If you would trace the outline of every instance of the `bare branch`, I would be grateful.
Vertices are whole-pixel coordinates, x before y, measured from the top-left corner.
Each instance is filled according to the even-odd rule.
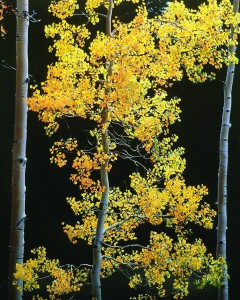
[[[131,268],[137,264],[134,263],[119,261],[116,259],[110,256],[104,255],[102,256],[103,260],[104,258],[110,260],[111,260],[119,264],[126,265],[130,267]]]
[[[83,12],[76,14],[73,15],[76,16],[84,16],[88,18],[89,17],[95,16],[96,15],[101,16],[105,18],[107,18],[107,15],[101,13],[91,14],[87,14]]]
[[[130,219],[133,218],[144,219],[147,217],[143,216],[130,215],[129,217],[125,219],[110,226],[104,229],[103,235],[104,233],[105,235],[106,231],[107,231],[120,226],[125,223]]]
[[[136,247],[147,249],[151,250],[151,248],[138,244],[133,244],[121,246],[115,246],[108,244],[104,242],[102,242],[102,244],[104,247],[111,248],[122,249]]]

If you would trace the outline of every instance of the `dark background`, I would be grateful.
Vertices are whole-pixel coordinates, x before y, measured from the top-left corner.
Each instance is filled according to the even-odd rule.
[[[47,247],[47,253],[50,258],[59,258],[61,262],[78,263],[83,261],[90,262],[91,256],[89,249],[83,245],[72,245],[62,231],[61,221],[75,223],[75,218],[65,200],[66,196],[77,194],[65,171],[49,163],[49,148],[52,141],[45,134],[43,127],[34,113],[30,112],[28,116],[27,168],[26,179],[26,210],[27,218],[25,236],[25,256],[29,257],[30,249],[43,245]],[[225,77],[226,69],[218,73],[217,81],[197,85],[185,81],[178,83],[170,90],[170,94],[181,98],[182,122],[171,127],[171,132],[179,135],[179,145],[186,147],[187,168],[185,172],[185,176],[187,183],[192,185],[204,183],[209,189],[209,196],[205,199],[214,206],[216,201],[218,161],[218,142],[220,129],[223,100],[223,81]],[[11,196],[11,154],[13,135],[15,80],[15,71],[6,67],[9,65],[15,67],[15,16],[10,16],[5,18],[5,26],[8,32],[5,40],[0,39],[0,99],[1,103],[0,116],[0,168],[1,172],[0,181],[0,234],[1,238],[0,247],[0,299],[7,299],[7,275],[9,240],[9,231]],[[240,203],[240,107],[239,86],[240,70],[237,66],[234,85],[232,119],[232,125],[230,133],[229,159],[228,204],[228,256],[230,280],[230,299],[236,299],[240,297],[239,282],[239,271],[240,267],[238,245],[240,245],[239,225]],[[43,21],[30,24],[29,35],[29,72],[36,82],[43,81],[46,74],[46,66],[52,61],[47,49],[50,41],[44,39],[43,26],[51,22],[51,16],[46,12],[49,1],[45,0],[32,1],[32,7],[37,13],[36,17]],[[120,298],[128,299],[129,289],[125,278],[115,275],[113,279],[103,281],[103,298],[107,300]],[[196,234],[204,240],[210,252],[215,253],[216,243],[216,229],[210,231],[199,230]],[[195,288],[187,299],[217,299],[217,288],[206,288],[198,292]],[[89,292],[87,288],[82,299],[89,299]],[[26,295],[23,299],[29,299]]]

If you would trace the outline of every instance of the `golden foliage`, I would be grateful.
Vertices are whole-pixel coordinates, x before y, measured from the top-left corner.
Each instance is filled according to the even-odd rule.
[[[50,284],[46,285],[46,289],[49,295],[49,299],[59,299],[58,296],[71,293],[79,291],[83,284],[86,282],[89,275],[89,268],[84,267],[80,269],[76,269],[76,268],[70,265],[65,266],[65,268],[59,265],[59,260],[51,260],[47,258],[46,254],[46,250],[44,247],[40,247],[31,251],[37,257],[33,259],[30,259],[22,265],[17,263],[16,276],[20,277],[25,281],[24,288],[25,291],[39,290],[40,288],[39,281],[49,278],[52,280]],[[38,294],[35,299],[42,299]]]
[[[132,21],[125,23],[116,17],[111,23],[114,29],[111,35],[98,31],[93,39],[86,25],[73,25],[68,19],[78,10],[84,10],[75,0],[58,0],[51,3],[49,10],[58,18],[57,22],[45,28],[46,36],[53,39],[53,44],[48,50],[55,53],[57,61],[48,67],[47,79],[39,87],[33,86],[33,96],[27,100],[29,109],[38,113],[39,119],[46,124],[46,131],[49,136],[59,129],[59,120],[64,117],[76,117],[92,123],[95,129],[89,132],[91,143],[91,149],[83,148],[81,141],[71,138],[55,142],[51,150],[51,162],[63,167],[68,163],[72,164],[73,172],[69,179],[80,188],[81,194],[79,201],[74,197],[68,197],[67,201],[78,219],[77,224],[73,225],[63,223],[64,230],[73,244],[82,239],[92,246],[92,240],[96,233],[99,205],[106,188],[101,182],[99,172],[103,165],[109,174],[114,162],[121,159],[122,147],[126,148],[124,153],[137,164],[131,148],[136,146],[137,153],[148,161],[143,175],[140,171],[129,174],[130,187],[124,190],[119,187],[111,187],[108,196],[109,200],[103,234],[102,255],[102,277],[110,276],[117,268],[125,267],[130,270],[129,286],[133,288],[143,284],[156,289],[160,298],[166,294],[166,281],[173,277],[173,288],[176,300],[187,296],[189,279],[194,273],[201,274],[201,280],[197,282],[201,288],[207,283],[218,285],[221,279],[222,259],[216,260],[209,254],[201,240],[188,241],[189,225],[196,224],[208,229],[212,228],[215,213],[207,203],[201,202],[207,193],[206,187],[199,185],[195,187],[186,184],[183,175],[186,163],[183,157],[184,149],[180,147],[174,148],[178,137],[169,135],[169,126],[180,119],[179,98],[168,99],[166,88],[185,77],[194,82],[203,82],[214,77],[214,70],[238,59],[229,55],[227,48],[230,44],[235,45],[238,41],[229,39],[230,24],[239,26],[239,14],[233,15],[230,1],[224,0],[219,2],[212,0],[200,5],[197,10],[188,9],[182,1],[171,2],[162,14],[150,20],[144,3],[138,6]],[[60,268],[58,261],[47,259],[44,248],[35,251],[37,258],[28,260],[23,266],[18,265],[16,276],[24,280],[26,290],[38,289],[39,283],[38,272],[46,272],[53,278],[52,285],[47,289],[52,300],[62,294],[78,290],[87,279],[86,271],[76,274]],[[98,23],[105,14],[99,14],[97,9],[101,6],[108,13],[108,1],[89,0],[85,2],[85,15],[92,24]],[[174,237],[164,233],[150,232],[149,244],[144,245],[134,244],[137,237],[137,229],[146,224],[161,230],[164,223]],[[109,152],[106,152],[102,136],[108,134]],[[114,5],[124,5],[122,0],[114,0]],[[137,299],[148,299],[148,295],[140,295]],[[105,121],[103,112],[107,112],[109,120]],[[121,126],[120,133],[117,132],[116,126]]]
[[[16,12],[15,11],[12,6],[8,4],[4,1],[0,1],[0,35],[2,38],[6,38],[5,37],[7,33],[7,32],[3,24],[4,17],[8,14],[12,14]]]

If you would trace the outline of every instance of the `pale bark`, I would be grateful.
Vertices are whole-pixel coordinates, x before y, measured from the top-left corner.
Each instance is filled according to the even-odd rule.
[[[216,252],[217,258],[221,256],[222,257],[227,258],[227,253],[226,249],[227,245],[227,188],[228,166],[228,146],[230,123],[230,118],[232,102],[232,91],[235,68],[235,64],[231,63],[227,69],[226,79],[224,83],[224,102],[220,135],[219,146],[219,163],[218,186],[218,194],[217,198],[218,210],[218,216],[217,239],[217,250]],[[223,268],[223,277],[222,284],[218,290],[218,300],[228,300],[229,294],[228,289],[228,285],[227,264]],[[238,12],[239,8],[239,0],[234,0],[233,4],[234,8],[234,13]],[[236,50],[236,47],[230,45],[229,50],[230,54],[235,54]],[[230,36],[233,37],[234,32],[234,28],[231,28]]]
[[[101,251],[103,239],[105,219],[106,217],[108,205],[109,190],[108,167],[108,159],[101,165],[101,177],[102,187],[104,188],[104,192],[102,194],[101,200],[99,208],[98,219],[96,234],[93,245],[93,257],[92,280],[92,299],[100,300],[102,299],[101,294],[101,290],[100,273],[101,269],[102,257]],[[104,126],[107,126],[108,120],[108,112],[105,108],[102,113],[102,125],[103,127],[102,132],[102,136],[103,154],[109,154],[108,135],[108,129]]]
[[[14,278],[13,273],[15,272],[16,264],[17,263],[23,264],[24,250],[24,240],[25,210],[25,181],[26,159],[27,118],[27,106],[24,100],[27,96],[28,90],[28,27],[29,23],[28,12],[28,0],[18,0],[17,5],[16,19],[17,24],[16,33],[16,83],[15,106],[14,134],[12,164],[12,198],[11,217],[10,240],[9,267],[9,280],[8,299],[11,300],[22,299],[22,292],[17,289],[16,285],[13,285]],[[21,280],[18,280],[18,284],[21,288],[23,284]]]
[[[92,300],[102,300],[101,287],[101,278],[100,276],[102,260],[102,253],[101,253],[103,241],[104,230],[104,226],[107,212],[109,196],[109,189],[108,166],[109,162],[107,158],[101,167],[101,183],[104,190],[102,194],[101,200],[99,208],[98,219],[96,233],[93,244],[93,263],[91,279],[92,283]],[[102,140],[103,154],[109,155],[108,125],[108,109],[106,106],[102,111],[102,120],[101,124],[102,128],[102,134],[101,138]],[[113,5],[113,1],[109,0],[109,4],[107,17],[106,22],[106,32],[109,37],[113,36],[112,35],[111,28],[111,24]],[[112,72],[112,62],[110,62],[108,72],[108,76],[110,76]],[[111,91],[106,91],[107,94]]]

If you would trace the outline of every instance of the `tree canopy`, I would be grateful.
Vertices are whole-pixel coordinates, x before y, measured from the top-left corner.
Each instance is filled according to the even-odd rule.
[[[216,212],[202,198],[208,193],[204,185],[190,186],[186,184],[183,174],[186,164],[183,147],[175,147],[177,136],[170,133],[169,126],[180,119],[180,99],[168,97],[167,91],[176,81],[180,81],[185,77],[194,82],[202,82],[215,77],[214,70],[238,60],[228,52],[228,45],[237,45],[236,37],[229,39],[230,25],[238,26],[239,14],[233,14],[231,3],[227,0],[219,1],[211,0],[201,5],[195,10],[187,8],[183,2],[173,1],[161,12],[153,17],[144,3],[137,0],[133,1],[135,15],[131,21],[124,22],[114,13],[116,7],[126,5],[126,1],[110,1],[87,0],[82,8],[76,0],[51,2],[49,10],[56,18],[56,22],[45,27],[46,36],[54,41],[48,51],[55,53],[56,61],[48,66],[47,79],[38,86],[33,86],[33,96],[27,100],[29,109],[38,113],[39,119],[45,123],[46,133],[50,136],[59,130],[62,119],[78,118],[82,125],[91,124],[86,143],[82,134],[55,141],[51,149],[51,162],[61,167],[71,163],[73,170],[69,179],[80,188],[80,197],[69,196],[67,200],[77,218],[77,224],[63,224],[63,229],[72,243],[83,240],[93,248],[93,261],[91,265],[83,264],[76,268],[71,266],[61,267],[58,260],[47,259],[45,247],[33,250],[36,258],[27,260],[23,265],[18,265],[15,276],[24,279],[26,291],[38,290],[41,284],[41,277],[50,276],[51,282],[46,288],[50,299],[55,299],[64,294],[81,292],[81,287],[91,281],[93,299],[100,299],[100,278],[105,278],[119,270],[129,278],[129,287],[147,286],[146,290],[155,290],[160,298],[168,292],[167,287],[170,282],[175,299],[183,298],[189,291],[189,279],[195,274],[201,277],[195,282],[202,288],[206,283],[220,285],[223,259],[216,260],[210,255],[201,239],[191,237],[191,227],[195,224],[211,230]],[[136,166],[135,172],[128,172],[128,179],[119,171],[119,186],[111,186],[111,174],[118,162],[127,159]],[[149,230],[149,239],[142,243],[137,242],[141,230]],[[101,19],[105,20],[106,30],[102,31],[98,25]],[[124,188],[126,181],[130,185]],[[75,23],[77,17],[80,25]]]

